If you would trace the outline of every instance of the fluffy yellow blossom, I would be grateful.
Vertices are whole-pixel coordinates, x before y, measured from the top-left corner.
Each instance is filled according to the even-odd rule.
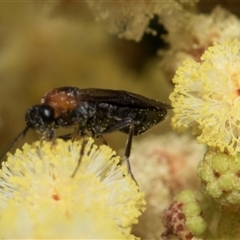
[[[0,173],[0,184],[1,188],[0,193],[0,238],[3,239],[9,238],[14,239],[84,239],[136,239],[131,233],[132,225],[136,222],[144,207],[143,193],[139,192],[138,188],[136,184],[127,173],[126,168],[119,165],[120,158],[108,147],[104,145],[99,147],[93,144],[93,140],[89,139],[84,150],[82,157],[81,164],[76,174],[72,177],[74,171],[80,156],[80,150],[82,146],[82,141],[63,141],[58,139],[54,145],[50,142],[36,142],[31,145],[25,144],[22,151],[18,150],[14,155],[9,155],[7,162],[2,163],[2,169]]]
[[[183,64],[177,71],[173,80],[175,84],[174,92],[170,96],[174,110],[174,116],[172,119],[172,126],[179,131],[185,131],[190,128],[193,133],[197,135],[200,142],[205,143],[209,146],[215,147],[221,151],[226,151],[231,154],[234,155],[240,151],[240,113],[239,109],[240,103],[240,41],[236,39],[232,41],[227,41],[222,44],[216,44],[208,49],[201,58],[202,63],[198,63],[192,60],[186,60]]]

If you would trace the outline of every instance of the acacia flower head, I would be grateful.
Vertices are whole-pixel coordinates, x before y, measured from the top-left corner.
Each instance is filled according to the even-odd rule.
[[[207,49],[201,58],[202,62],[200,63],[193,60],[186,60],[183,64],[177,71],[173,80],[175,84],[174,92],[170,96],[174,110],[174,116],[172,119],[172,127],[180,131],[185,131],[190,128],[193,134],[197,135],[199,141],[222,151],[226,151],[233,155],[240,151],[240,113],[239,109],[240,103],[240,41],[236,39],[231,41],[227,41],[221,44],[217,44]]]
[[[9,155],[7,162],[2,163],[2,169],[0,173],[0,202],[0,213],[1,217],[0,222],[0,236],[2,239],[7,238],[18,239],[16,238],[31,239],[75,239],[136,239],[130,232],[132,225],[136,222],[144,207],[143,193],[139,192],[138,188],[135,183],[127,173],[126,168],[119,165],[120,158],[108,147],[104,145],[99,147],[93,144],[93,140],[89,139],[83,153],[80,166],[74,177],[72,175],[79,159],[82,145],[82,141],[64,141],[57,139],[54,145],[50,142],[36,142],[31,145],[25,144],[22,151],[18,150],[14,155]]]

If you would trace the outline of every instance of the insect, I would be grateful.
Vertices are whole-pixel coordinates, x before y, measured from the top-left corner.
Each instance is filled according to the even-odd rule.
[[[125,154],[128,171],[134,180],[129,160],[133,135],[140,135],[156,124],[164,120],[167,114],[167,109],[171,109],[170,105],[133,93],[121,90],[99,89],[95,88],[81,89],[74,87],[60,87],[51,90],[44,95],[41,100],[41,104],[30,107],[27,111],[25,117],[26,127],[14,140],[6,151],[2,154],[0,158],[2,158],[18,139],[26,134],[29,129],[34,129],[40,136],[42,140],[53,141],[55,137],[55,129],[62,127],[70,127],[74,126],[75,130],[73,134],[83,136],[87,131],[92,137],[97,138],[111,132],[118,131],[128,134],[128,137],[125,150]],[[76,169],[73,175],[76,173]]]

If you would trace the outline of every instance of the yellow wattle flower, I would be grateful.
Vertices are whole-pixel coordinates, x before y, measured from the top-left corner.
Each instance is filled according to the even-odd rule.
[[[145,204],[142,192],[139,192],[138,187],[128,174],[125,167],[119,165],[120,158],[108,147],[104,145],[99,147],[93,144],[93,140],[89,138],[85,148],[80,167],[74,177],[71,177],[75,169],[80,156],[80,152],[82,145],[82,141],[65,141],[58,139],[54,145],[50,142],[36,142],[31,145],[25,144],[22,151],[18,150],[14,155],[9,155],[7,162],[2,163],[2,169],[0,173],[1,178],[0,183],[1,188],[0,193],[0,238],[49,239],[136,239],[131,233],[132,224],[137,223],[137,220],[144,208]]]
[[[221,151],[226,151],[232,155],[234,155],[240,151],[240,113],[239,109],[240,103],[240,41],[236,39],[232,41],[227,41],[222,44],[216,44],[208,49],[201,58],[202,62],[198,63],[191,60],[186,60],[183,64],[177,71],[173,80],[176,85],[174,91],[170,97],[172,103],[174,114],[172,121],[172,127],[180,131],[185,131],[190,128],[193,133],[197,135],[199,141],[208,145],[208,146],[215,147]]]

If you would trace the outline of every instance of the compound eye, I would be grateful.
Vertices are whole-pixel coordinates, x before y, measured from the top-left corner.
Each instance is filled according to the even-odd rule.
[[[40,110],[43,121],[53,121],[54,119],[54,110],[51,106],[47,105],[41,105],[41,106]]]

